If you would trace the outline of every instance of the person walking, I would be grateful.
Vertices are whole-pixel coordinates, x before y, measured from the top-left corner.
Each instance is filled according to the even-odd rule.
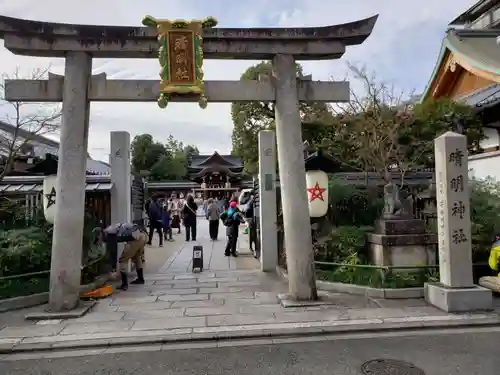
[[[188,195],[184,206],[182,210],[183,222],[185,227],[186,233],[186,242],[191,240],[196,241],[197,229],[197,213],[198,205],[196,204],[192,195]]]
[[[159,247],[163,247],[163,237],[162,222],[163,210],[161,206],[158,201],[158,196],[154,195],[152,198],[148,208],[149,224],[149,238],[148,245],[152,245],[152,241],[155,229],[158,233],[159,237]]]
[[[165,240],[172,241],[173,241],[172,231],[171,224],[171,214],[168,208],[168,205],[165,205],[163,208],[162,222]]]
[[[231,256],[237,257],[237,254],[236,250],[239,232],[239,228],[240,224],[244,222],[244,218],[242,217],[241,213],[238,208],[237,202],[232,201],[228,210],[221,215],[221,219],[226,227],[227,241],[225,249],[225,256]]]
[[[254,252],[254,257],[258,258],[257,249],[257,234],[255,216],[255,193],[253,190],[250,194],[250,198],[247,204],[247,207],[244,214],[248,225],[249,245],[250,251]]]
[[[211,240],[215,241],[218,239],[219,223],[219,217],[220,209],[217,203],[215,203],[211,197],[208,201],[206,212],[206,217],[209,222],[209,233]]]
[[[145,228],[136,224],[128,223],[120,223],[111,225],[104,229],[98,227],[93,231],[96,236],[96,244],[100,245],[105,244],[107,253],[110,257],[112,265],[112,273],[115,273],[117,250],[117,244],[125,242],[126,244],[122,252],[118,261],[121,278],[121,285],[117,288],[126,292],[129,285],[127,271],[129,259],[133,261],[135,265],[138,278],[130,283],[141,285],[145,283],[143,271],[143,263],[144,249],[148,239]]]

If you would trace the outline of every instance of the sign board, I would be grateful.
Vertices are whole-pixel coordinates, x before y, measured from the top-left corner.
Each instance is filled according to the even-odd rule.
[[[267,191],[272,191],[274,186],[273,175],[271,174],[264,174],[264,190]]]
[[[193,246],[192,267],[192,269],[193,273],[195,269],[199,269],[200,272],[202,272],[204,267],[203,256],[203,246],[198,245],[194,245],[196,246]]]

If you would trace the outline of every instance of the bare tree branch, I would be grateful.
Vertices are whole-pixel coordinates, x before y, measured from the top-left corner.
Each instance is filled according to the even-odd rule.
[[[16,158],[25,149],[27,145],[36,140],[37,136],[41,136],[52,133],[58,130],[60,125],[60,119],[62,114],[60,105],[56,105],[44,103],[9,102],[5,100],[5,79],[25,79],[18,66],[12,75],[3,74],[0,86],[0,120],[8,129],[0,130],[0,153],[1,157],[0,166],[0,181],[11,171]],[[49,73],[50,66],[45,69],[36,69],[31,72],[29,79],[37,80],[43,78]]]

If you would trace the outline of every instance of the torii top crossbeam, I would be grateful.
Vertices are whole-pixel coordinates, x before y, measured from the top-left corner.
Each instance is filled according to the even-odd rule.
[[[316,60],[340,58],[344,54],[346,46],[362,44],[371,33],[378,16],[343,24],[321,27],[287,28],[203,28],[203,47],[204,59],[271,59],[278,54],[294,55],[295,60]],[[67,51],[77,51],[86,52],[97,58],[156,58],[158,54],[158,46],[156,30],[152,27],[84,25],[44,22],[0,16],[0,38],[4,39],[5,47],[15,54],[46,57],[63,57]]]

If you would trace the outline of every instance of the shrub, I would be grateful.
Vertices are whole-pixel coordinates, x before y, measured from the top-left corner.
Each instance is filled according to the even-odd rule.
[[[486,262],[488,258],[492,243],[496,234],[500,233],[500,184],[491,180],[482,181],[474,180],[471,183],[471,220],[472,252],[474,262]]]
[[[329,201],[330,209],[328,215],[329,220],[336,226],[371,226],[379,217],[384,205],[381,188],[369,187],[362,187],[347,185],[336,179],[331,179],[329,185]]]
[[[372,230],[372,227],[340,226],[334,228],[324,242],[317,243],[315,247],[316,259],[317,261],[321,261],[337,263],[343,263],[354,257],[361,261],[366,260],[366,245],[367,247],[366,234]]]
[[[14,229],[3,231],[0,235],[0,276],[7,276],[50,270],[51,243],[52,231],[45,228],[31,227],[21,229]]]

